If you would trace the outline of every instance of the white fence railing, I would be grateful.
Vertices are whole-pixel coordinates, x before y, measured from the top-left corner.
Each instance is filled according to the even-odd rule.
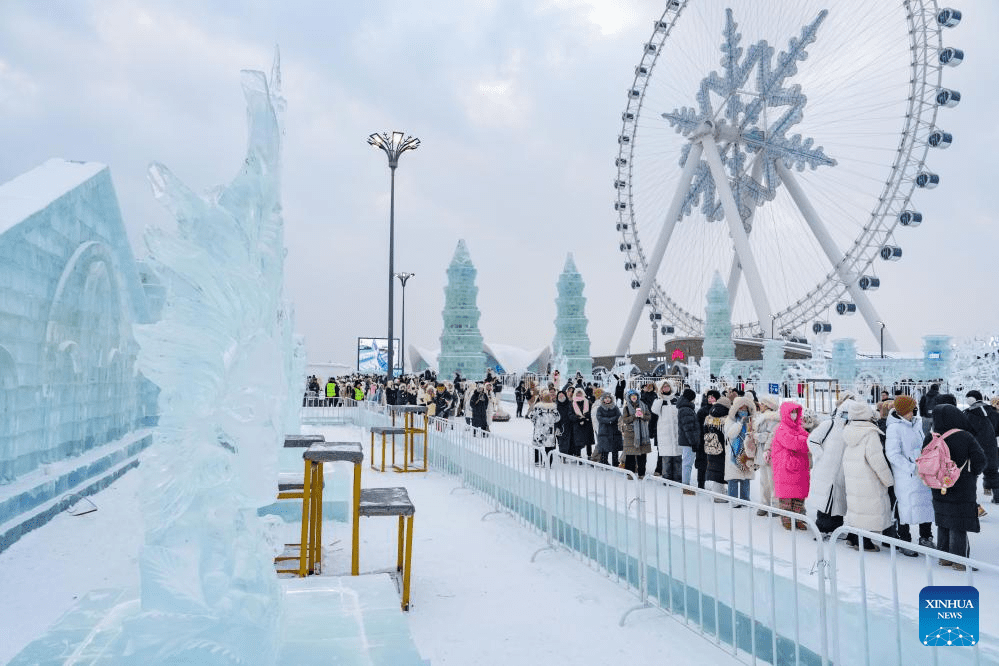
[[[564,550],[633,592],[639,602],[619,619],[622,626],[633,611],[658,607],[746,663],[799,664],[999,664],[999,618],[981,613],[982,633],[972,648],[924,646],[918,636],[918,581],[926,585],[978,585],[985,596],[999,591],[999,567],[979,561],[947,555],[945,559],[967,565],[965,574],[936,565],[941,552],[844,526],[824,541],[812,518],[651,477],[638,481],[630,472],[554,452],[471,428],[461,421],[430,418],[428,433],[429,466],[460,479],[460,487],[480,493],[493,505],[483,518],[502,511],[545,538],[547,544],[534,554],[534,559],[547,550]],[[379,404],[331,407],[330,416],[368,427],[389,422],[390,417]],[[886,544],[891,552],[877,556],[845,549],[838,537],[850,533]],[[780,517],[802,524],[804,529],[783,530]],[[899,557],[900,546],[918,552],[922,558]]]

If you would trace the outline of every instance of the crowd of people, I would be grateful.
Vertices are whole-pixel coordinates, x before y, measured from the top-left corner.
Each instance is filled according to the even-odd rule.
[[[832,417],[822,420],[796,402],[740,389],[710,390],[700,397],[689,387],[676,394],[669,380],[637,390],[625,390],[621,380],[613,393],[581,384],[524,389],[526,395],[537,399],[526,414],[534,423],[533,440],[537,450],[581,457],[627,469],[641,479],[646,473],[646,459],[656,447],[654,476],[728,495],[736,509],[746,505],[737,500],[749,500],[752,482],[759,484],[758,503],[805,515],[805,502],[810,496],[816,508],[816,525],[825,538],[843,525],[912,542],[915,527],[919,544],[959,556],[970,556],[968,534],[980,531],[979,518],[988,514],[978,497],[978,479],[982,475],[984,501],[999,503],[999,397],[987,403],[979,391],[967,391],[965,409],[958,409],[956,395],[941,394],[936,384],[918,401],[900,391],[894,397],[884,392],[876,406],[850,392],[841,393]],[[960,474],[951,487],[931,488],[919,473],[919,459],[924,447],[936,447],[934,432],[945,437],[948,457]],[[879,552],[880,546],[871,539],[848,534],[846,539],[852,548]],[[805,523],[780,515],[784,529],[806,529]],[[964,566],[942,558],[939,564],[963,571]],[[901,547],[902,555],[916,557],[917,551]]]
[[[876,405],[850,392],[841,392],[832,416],[822,420],[797,402],[755,393],[751,388],[711,389],[699,397],[689,386],[675,392],[672,380],[646,384],[639,390],[629,390],[621,377],[606,390],[577,376],[561,385],[521,381],[514,390],[516,416],[532,421],[535,464],[543,465],[551,452],[623,468],[642,479],[647,473],[647,457],[655,451],[654,475],[685,485],[728,495],[734,509],[745,507],[754,481],[758,486],[757,503],[804,515],[806,498],[815,509],[815,524],[826,537],[843,525],[912,542],[914,527],[918,544],[958,556],[970,556],[968,533],[979,533],[985,502],[999,503],[999,397],[987,403],[979,391],[967,391],[965,409],[960,409],[955,395],[941,393],[935,384],[918,401],[901,391],[893,396],[884,391]],[[504,386],[495,375],[473,384],[456,375],[453,381],[440,381],[432,372],[385,381],[382,377],[356,375],[330,379],[323,388],[316,377],[309,377],[309,390],[329,400],[346,397],[392,405],[425,405],[432,416],[464,418],[474,429],[489,431],[492,421],[509,419],[497,399]],[[953,486],[932,488],[919,473],[920,457],[925,448],[935,454],[943,440],[948,464],[953,462]],[[881,547],[871,539],[846,536],[852,548],[875,552]],[[780,515],[784,529],[806,529],[805,523]],[[940,564],[963,571],[963,565],[940,558]],[[901,548],[901,555],[916,557],[916,550]],[[765,509],[758,509],[759,516],[772,515]],[[983,498],[977,492],[981,475]]]
[[[402,406],[409,405],[426,406],[429,415],[444,418],[463,417],[475,428],[489,432],[492,421],[510,420],[499,401],[499,395],[503,389],[502,383],[494,373],[488,371],[484,380],[479,382],[469,382],[456,373],[453,381],[439,381],[435,373],[429,370],[419,375],[405,375],[386,381],[385,376],[355,374],[338,377],[329,377],[325,385],[320,385],[319,378],[314,375],[307,378],[307,388],[303,403],[303,407],[309,399],[330,406],[340,403],[340,399],[347,398],[360,402],[369,401],[384,405]]]

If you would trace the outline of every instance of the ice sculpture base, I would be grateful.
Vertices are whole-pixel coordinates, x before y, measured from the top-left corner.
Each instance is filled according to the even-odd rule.
[[[388,573],[362,576],[318,577],[282,579],[283,605],[279,666],[353,665],[422,666],[431,662],[421,659],[410,634],[407,619],[399,606],[399,592]],[[118,589],[91,590],[45,634],[31,643],[10,662],[11,666],[71,663],[80,666],[118,666],[131,663],[122,629],[125,622],[139,614],[140,605],[137,593]]]

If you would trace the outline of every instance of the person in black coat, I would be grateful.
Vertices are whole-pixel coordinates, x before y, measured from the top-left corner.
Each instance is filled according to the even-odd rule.
[[[619,406],[623,405],[626,385],[626,381],[622,376],[614,375],[617,380],[614,394]]]
[[[931,384],[929,389],[920,399],[918,405],[919,414],[922,418],[924,435],[928,435],[932,424],[932,411],[939,395],[939,384]]]
[[[709,454],[705,449],[704,454],[706,461],[706,480],[717,484],[715,490],[718,492],[727,493],[727,488],[721,488],[725,483],[725,449],[724,420],[728,415],[731,402],[727,397],[721,397],[712,405],[704,422],[702,441],[706,442],[708,437],[712,434],[718,437],[719,441],[722,445],[722,451],[717,454]],[[717,502],[725,502],[721,499],[716,499]]]
[[[984,403],[980,392],[976,390],[967,392],[967,399],[969,406],[964,412],[970,423],[971,431],[976,437],[985,455],[986,463],[983,473],[983,487],[991,491],[993,503],[999,504],[999,446],[996,439],[999,428],[999,413],[991,405]]]
[[[556,408],[559,415],[559,418],[555,425],[556,441],[560,453],[571,456],[577,455],[573,442],[573,413],[572,406],[567,397],[565,392],[560,390],[556,396]]]
[[[933,407],[933,432],[942,434],[952,429],[960,429],[945,440],[950,452],[951,459],[962,471],[956,483],[944,493],[937,489],[932,489],[932,500],[937,528],[937,548],[947,553],[965,557],[969,556],[968,532],[980,532],[977,498],[977,478],[985,466],[985,455],[975,436],[969,430],[970,426],[967,417],[955,406],[938,402]],[[964,566],[941,559],[940,564],[964,571]],[[927,437],[923,447],[931,440]]]
[[[471,397],[469,405],[472,411],[472,419],[471,424],[473,428],[478,428],[489,432],[489,427],[487,413],[489,402],[489,398],[482,384],[477,384]]]
[[[444,419],[448,419],[451,415],[453,397],[444,386],[437,386],[434,399],[435,411],[435,416]]]
[[[696,397],[696,393],[692,389],[686,388],[677,401],[678,441],[682,454],[681,482],[686,485],[690,485],[691,472],[696,454],[701,447],[701,430],[694,407],[693,401]]]
[[[619,407],[615,404],[613,396],[608,392],[602,394],[595,415],[598,423],[597,444],[596,449],[598,462],[606,464],[610,453],[612,466],[617,467],[619,460],[619,454],[623,449],[623,437],[617,423],[621,415]]]
[[[639,395],[640,400],[644,405],[643,409],[652,415],[649,424],[649,434],[653,445],[655,445],[658,426],[658,414],[652,411],[652,406],[657,397],[656,388],[654,383],[647,383],[642,388]],[[656,455],[656,462],[655,474],[661,476],[662,468],[662,461],[661,457]]]
[[[697,487],[703,489],[705,487],[707,468],[707,462],[706,455],[703,449],[703,429],[704,421],[714,404],[721,396],[719,391],[713,389],[706,392],[701,402],[701,405],[696,414],[697,422],[701,432],[699,440],[701,443],[695,450],[695,457],[694,466],[698,469],[697,478]]]
[[[515,390],[516,412],[516,417],[522,417],[522,413],[523,407],[527,393],[527,390],[523,380],[521,380]]]
[[[576,455],[581,456],[584,448],[588,459],[592,459],[592,449],[594,441],[594,433],[591,415],[591,404],[586,398],[582,388],[576,388],[572,400],[572,413],[573,447]]]

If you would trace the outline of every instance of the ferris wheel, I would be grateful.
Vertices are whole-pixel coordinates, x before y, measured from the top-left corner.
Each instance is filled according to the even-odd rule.
[[[616,352],[624,356],[645,306],[653,320],[693,335],[703,335],[706,294],[716,273],[726,282],[735,337],[789,337],[811,329],[816,335],[831,331],[834,315],[860,314],[875,336],[882,334],[886,350],[897,349],[868,296],[880,286],[882,263],[901,260],[904,236],[923,221],[916,196],[939,185],[940,176],[932,171],[930,150],[947,149],[954,137],[937,124],[961,99],[960,93],[943,86],[943,70],[961,64],[963,51],[944,44],[944,30],[960,23],[962,13],[928,0],[871,3],[866,0],[796,0],[792,2],[749,0],[669,0],[645,45],[628,92],[618,143],[615,210],[625,268],[637,295]]]

